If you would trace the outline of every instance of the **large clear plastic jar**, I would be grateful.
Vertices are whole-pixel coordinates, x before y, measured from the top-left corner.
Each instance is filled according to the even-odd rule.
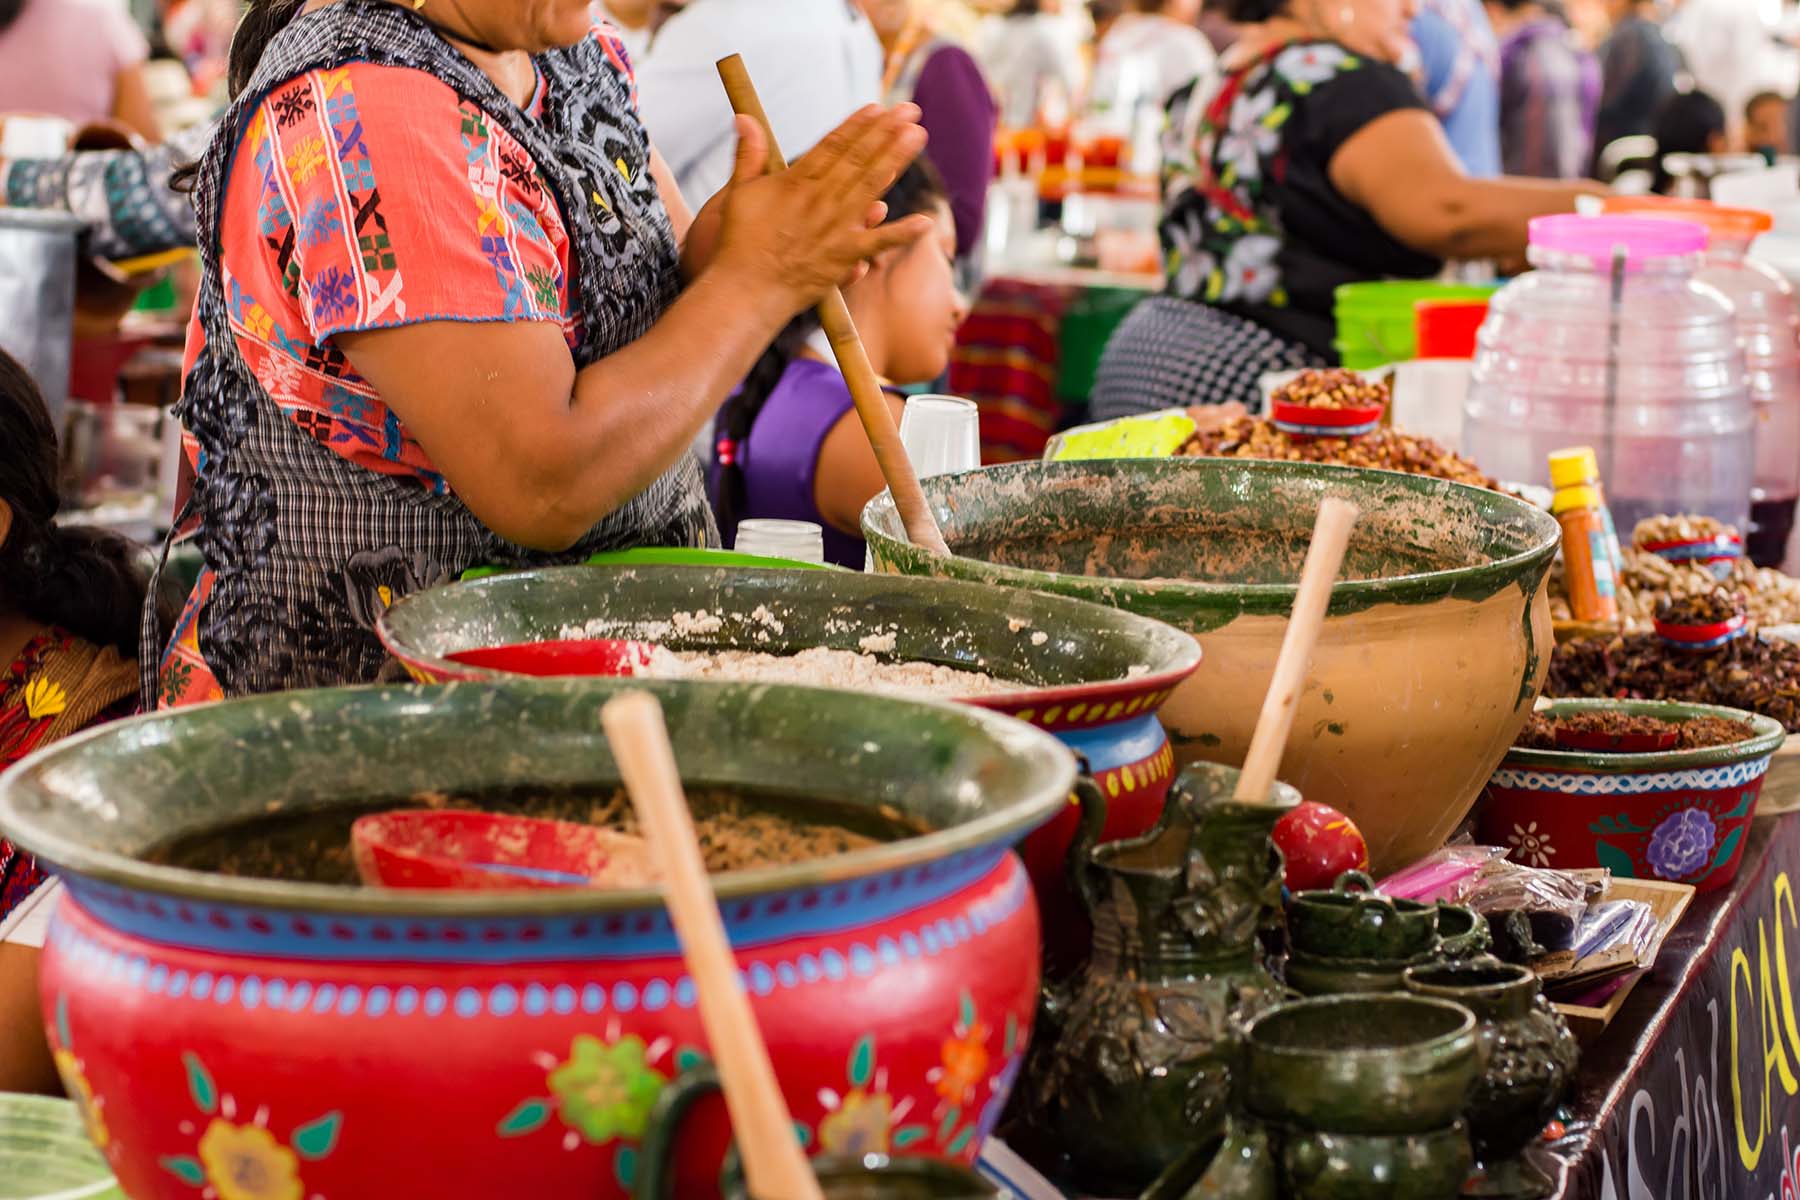
[[[1759,566],[1780,566],[1795,522],[1796,501],[1800,496],[1800,312],[1790,283],[1774,268],[1748,257],[1752,243],[1774,225],[1769,212],[1657,197],[1615,197],[1607,200],[1606,211],[1695,221],[1707,229],[1710,240],[1697,278],[1717,288],[1733,305],[1744,344],[1750,394],[1755,408],[1755,462],[1746,545],[1748,554]]]
[[[1741,340],[1731,305],[1717,289],[1695,279],[1708,234],[1691,222],[1634,217],[1562,215],[1535,219],[1530,226],[1530,272],[1505,285],[1494,297],[1479,337],[1465,413],[1463,451],[1501,481],[1545,486],[1550,452],[1572,445],[1593,445],[1615,521],[1625,537],[1638,520],[1664,513],[1701,513],[1744,529],[1750,504],[1754,419]]]

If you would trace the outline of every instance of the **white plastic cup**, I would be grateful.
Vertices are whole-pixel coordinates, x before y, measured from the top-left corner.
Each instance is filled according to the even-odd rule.
[[[974,402],[961,398],[928,394],[910,397],[906,402],[899,428],[901,441],[919,478],[977,469],[980,465],[979,411]]]
[[[739,553],[823,564],[824,556],[822,526],[811,522],[781,519],[744,519],[739,522],[733,549]]]

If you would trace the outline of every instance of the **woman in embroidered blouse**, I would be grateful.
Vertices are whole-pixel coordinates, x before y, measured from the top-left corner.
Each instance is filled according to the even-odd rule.
[[[1175,406],[1232,401],[1256,403],[1262,373],[1334,363],[1332,305],[1337,286],[1358,280],[1432,277],[1447,258],[1522,261],[1531,217],[1572,209],[1577,194],[1605,190],[1591,184],[1468,177],[1411,80],[1393,65],[1402,55],[1418,0],[1226,0],[1228,15],[1246,26],[1221,61],[1221,80],[1211,93],[1179,92],[1172,102],[1164,158],[1165,293],[1134,308],[1106,348],[1093,391],[1094,416],[1108,418]]]
[[[58,508],[58,453],[50,416],[34,384],[19,363],[0,350],[0,506],[0,772],[52,741],[135,708],[137,688],[138,612],[145,595],[145,577],[133,545],[114,535],[52,523]],[[24,909],[38,905],[47,881],[34,860],[0,837],[0,1091],[52,1089],[55,1080],[38,1015],[36,966],[41,937],[16,930]]]
[[[787,321],[885,250],[914,242],[932,227],[926,216],[886,223],[877,200],[925,141],[914,105],[860,111],[781,176],[763,177],[764,137],[744,120],[734,181],[692,218],[637,117],[629,62],[605,27],[590,24],[588,0],[308,0],[256,0],[232,49],[232,106],[194,176],[203,276],[181,409],[196,478],[180,527],[194,530],[206,566],[161,666],[162,703],[373,679],[385,662],[371,626],[392,599],[484,563],[530,566],[630,545],[711,543],[717,538],[690,443]]]

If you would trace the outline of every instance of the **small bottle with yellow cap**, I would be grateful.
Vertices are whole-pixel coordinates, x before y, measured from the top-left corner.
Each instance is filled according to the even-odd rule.
[[[1551,454],[1551,473],[1557,484],[1551,509],[1562,528],[1565,585],[1572,614],[1579,621],[1609,622],[1618,620],[1617,577],[1613,558],[1617,537],[1611,537],[1611,525],[1599,487],[1574,474],[1580,462],[1572,464],[1566,458],[1559,478],[1558,456],[1586,454],[1588,463],[1594,462],[1591,448]]]
[[[1559,491],[1566,488],[1586,486],[1593,489],[1597,497],[1608,557],[1615,580],[1622,578],[1623,568],[1621,546],[1600,479],[1596,453],[1592,447],[1580,446],[1554,451],[1548,456],[1552,489]]]

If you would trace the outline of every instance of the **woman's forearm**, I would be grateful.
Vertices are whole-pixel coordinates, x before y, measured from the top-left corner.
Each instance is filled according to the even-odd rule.
[[[673,466],[791,315],[763,288],[726,270],[712,270],[692,284],[645,335],[577,372],[557,327],[549,324],[435,322],[339,335],[337,341],[354,366],[396,414],[458,495],[484,524],[511,541],[546,552],[563,550]]]
[[[1538,216],[1574,210],[1578,196],[1607,193],[1608,188],[1590,181],[1555,181],[1515,178],[1464,181],[1461,186],[1448,189],[1439,202],[1443,220],[1437,244],[1421,248],[1447,259],[1509,259],[1522,257],[1526,249],[1529,222]]]

